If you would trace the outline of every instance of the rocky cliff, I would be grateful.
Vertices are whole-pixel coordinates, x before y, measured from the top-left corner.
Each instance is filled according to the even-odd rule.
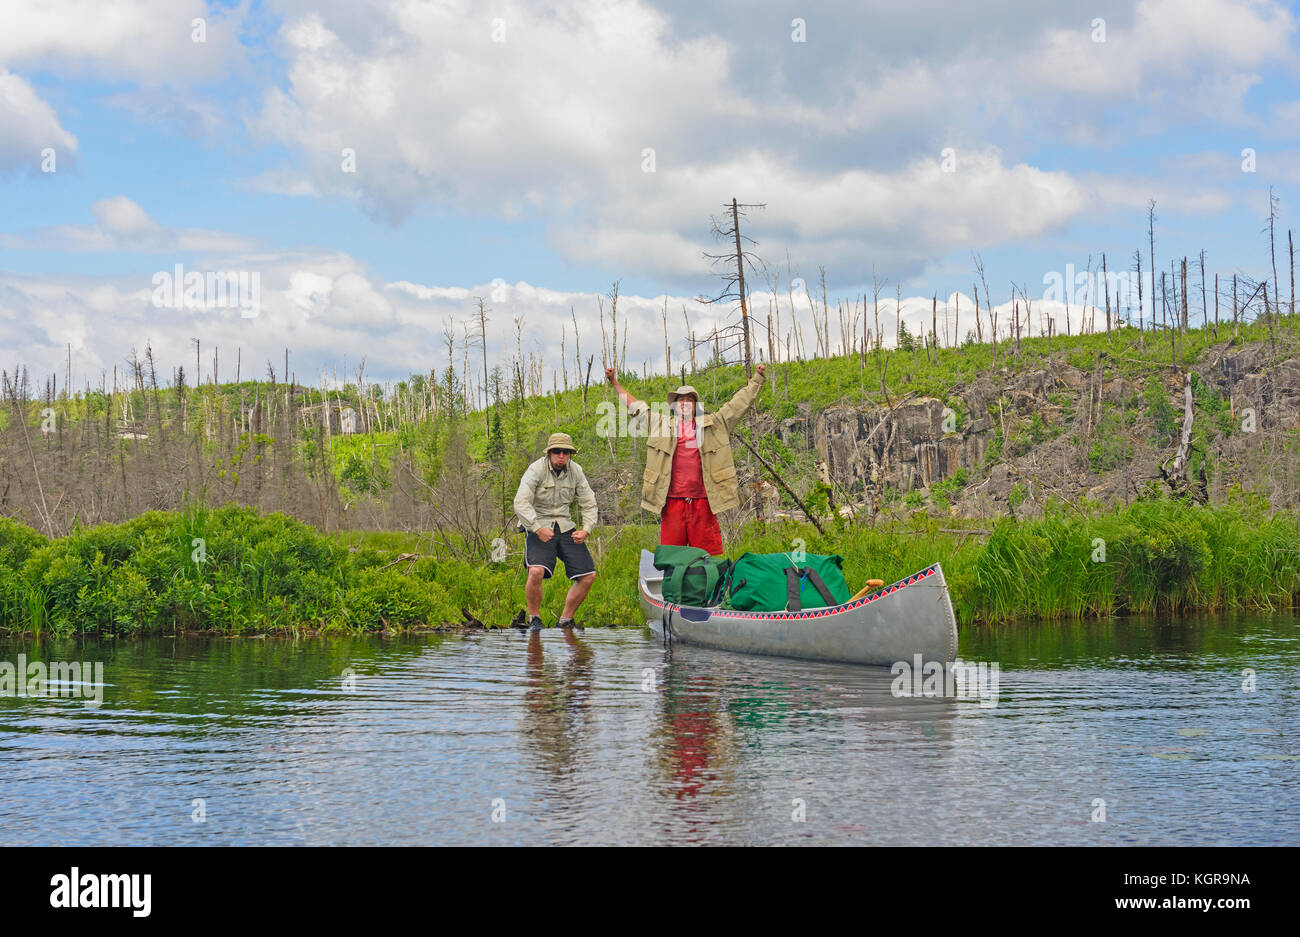
[[[818,413],[804,412],[771,428],[788,447],[815,450],[819,472],[841,509],[875,509],[903,498],[914,507],[927,502],[964,514],[983,514],[1028,502],[1030,509],[1053,493],[1072,501],[1082,495],[1105,501],[1129,500],[1147,485],[1162,483],[1161,467],[1175,454],[1184,416],[1184,372],[1169,366],[1153,371],[1149,364],[1102,355],[1090,370],[1079,369],[1060,356],[1038,369],[1016,372],[1003,368],[951,389],[946,398],[914,397],[891,400],[892,405],[832,406]],[[1278,505],[1297,502],[1297,461],[1300,438],[1300,359],[1274,351],[1266,342],[1237,347],[1227,342],[1215,346],[1190,370],[1194,389],[1193,478],[1203,495],[1236,483],[1262,491]]]

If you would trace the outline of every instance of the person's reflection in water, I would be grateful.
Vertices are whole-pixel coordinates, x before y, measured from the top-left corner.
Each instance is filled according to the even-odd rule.
[[[720,725],[726,715],[721,698],[721,683],[708,671],[692,673],[689,669],[675,667],[670,659],[664,691],[664,711],[666,742],[663,751],[667,767],[672,773],[675,798],[679,801],[693,799],[703,790],[706,784],[717,780],[714,763],[724,743],[731,738],[731,725]]]
[[[697,795],[706,780],[712,780],[713,776],[708,771],[710,741],[716,732],[718,713],[705,709],[676,712],[669,717],[674,746],[670,756],[673,761],[677,785],[676,796],[679,800]]]
[[[525,696],[525,733],[541,757],[543,767],[558,780],[566,780],[572,772],[578,745],[585,727],[585,713],[590,696],[593,649],[570,629],[562,629],[561,633],[569,651],[562,667],[547,666],[544,660],[542,632],[530,632],[527,655],[527,674]]]

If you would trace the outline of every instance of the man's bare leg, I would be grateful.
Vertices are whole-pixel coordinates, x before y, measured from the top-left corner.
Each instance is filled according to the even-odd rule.
[[[525,589],[525,593],[528,619],[531,619],[539,614],[541,604],[543,596],[543,584],[546,568],[538,566],[528,567],[527,579]]]
[[[568,620],[572,620],[577,610],[586,598],[592,587],[596,575],[594,572],[574,580],[566,595],[562,618]]]

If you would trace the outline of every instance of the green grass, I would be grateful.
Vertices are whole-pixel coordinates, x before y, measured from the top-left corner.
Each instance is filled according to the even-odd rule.
[[[388,560],[371,547],[353,551],[298,521],[279,514],[261,515],[253,509],[227,507],[214,510],[194,508],[179,512],[149,512],[122,524],[104,524],[40,544],[13,525],[0,526],[0,555],[9,565],[0,574],[6,585],[0,596],[0,629],[34,631],[46,628],[57,635],[80,633],[120,634],[176,631],[261,632],[295,633],[304,629],[359,632],[457,622],[461,617],[435,579],[436,564],[424,561],[408,571],[381,568]]]
[[[227,633],[396,631],[460,624],[462,608],[489,626],[507,626],[524,604],[520,537],[513,537],[503,562],[423,557],[389,566],[399,553],[426,553],[433,545],[418,534],[355,532],[326,536],[289,517],[233,507],[210,510],[194,507],[178,512],[150,512],[123,524],[105,524],[50,541],[14,522],[0,521],[0,631],[130,634],[184,630]],[[850,587],[856,591],[869,577],[893,582],[938,560],[943,566],[961,624],[1105,617],[1114,614],[1292,607],[1300,590],[1300,514],[1271,511],[1261,498],[1239,494],[1228,504],[1205,508],[1167,500],[1142,501],[1115,511],[1067,515],[1055,508],[1040,520],[999,520],[990,534],[950,532],[922,513],[894,525],[831,528],[824,536],[807,524],[788,522],[746,527],[728,553],[785,551],[799,546],[811,553],[841,553]],[[635,582],[641,548],[655,544],[654,525],[597,528],[590,540],[599,573],[580,618],[592,625],[641,625]],[[558,619],[568,579],[559,576],[547,583],[543,614]]]
[[[754,407],[777,421],[797,416],[805,406],[813,415],[834,404],[878,406],[907,394],[936,397],[956,409],[959,430],[984,414],[967,414],[953,389],[984,376],[1004,382],[994,365],[1013,374],[1049,367],[1047,338],[1023,335],[1018,354],[1014,341],[927,350],[918,347],[768,365],[768,380]],[[345,500],[370,497],[382,500],[392,494],[396,458],[410,461],[421,479],[433,485],[454,460],[448,449],[463,450],[472,464],[486,470],[489,457],[488,420],[460,397],[459,379],[438,368],[433,385],[424,373],[397,383],[390,398],[367,392],[386,431],[324,438],[317,428],[307,428],[297,440],[298,453],[312,463],[326,445],[334,477]],[[614,404],[616,398],[595,367],[585,403],[580,389],[507,399],[496,408],[501,430],[493,466],[513,485],[553,431],[569,432],[581,451],[580,460],[591,475],[644,458],[644,441],[621,436],[608,440],[597,435],[598,406]],[[1119,376],[1147,388],[1132,404],[1144,403],[1158,426],[1156,434],[1162,442],[1176,432],[1182,410],[1160,384],[1168,376],[1171,359],[1168,336],[1126,328],[1106,333],[1052,338],[1052,361],[1066,361],[1111,380]],[[158,409],[168,415],[173,435],[183,397],[193,436],[201,413],[232,412],[256,399],[279,401],[287,386],[263,381],[244,381],[238,384],[123,392],[113,396],[95,392],[58,398],[53,403],[76,446],[78,419],[112,423],[125,407],[143,423],[154,424]],[[1020,455],[1065,431],[1075,400],[1065,394],[1060,419],[1047,422],[1035,411],[1026,422],[1010,412],[999,424],[989,458]],[[743,368],[735,364],[703,365],[685,377],[700,389],[706,409],[716,409],[745,383]],[[1178,339],[1178,363],[1183,366],[1203,360],[1209,347],[1232,339],[1232,324],[1221,324],[1218,339],[1196,327]],[[681,374],[649,376],[633,371],[620,375],[625,386],[641,399],[660,400],[681,381]],[[224,482],[243,471],[243,458],[268,457],[269,436],[257,441],[249,437],[217,474]],[[1211,417],[1204,426],[1231,429],[1228,404],[1197,382],[1197,399]],[[635,518],[637,493],[629,489],[601,508],[622,519]],[[1240,325],[1236,345],[1269,340],[1269,326],[1252,322]],[[361,394],[350,384],[328,394],[331,404],[361,410]],[[803,476],[808,453],[784,453],[776,460],[793,478]],[[1100,472],[1122,460],[1122,454],[1103,446],[1090,454],[1092,466]],[[1300,320],[1282,315],[1274,330],[1290,339]],[[439,413],[425,420],[409,416],[424,410],[431,385]],[[321,391],[299,387],[295,392],[304,403],[320,404]],[[38,427],[42,401],[28,402],[28,425]],[[198,434],[207,458],[215,458],[217,441]]]
[[[261,631],[399,629],[460,622],[462,608],[491,626],[506,625],[524,604],[520,537],[511,534],[505,563],[450,558],[427,536],[389,532],[325,536],[294,519],[230,507],[144,514],[122,524],[99,526],[50,541],[20,524],[0,518],[0,630],[127,633],[176,630]],[[958,613],[963,623],[1077,617],[1170,609],[1264,607],[1291,604],[1296,594],[1300,525],[1293,513],[1275,513],[1246,497],[1212,508],[1156,500],[1086,517],[1053,513],[1033,521],[999,520],[991,536],[942,533],[922,513],[923,495],[884,490],[882,504],[904,503],[919,516],[874,528],[837,528],[825,538],[809,526],[793,523],[746,527],[729,552],[783,550],[798,536],[815,552],[841,552],[852,587],[872,576],[892,581],[938,560],[944,562]],[[839,403],[883,403],[882,378],[893,401],[906,393],[934,396],[958,408],[951,389],[991,373],[993,346],[968,344],[959,349],[904,350],[771,365],[756,408],[779,420]],[[330,438],[330,456],[339,484],[356,495],[384,496],[399,453],[432,485],[446,464],[486,471],[488,436],[482,413],[398,425],[397,431]],[[505,454],[488,476],[504,478],[504,500],[552,430],[572,435],[589,476],[617,465],[635,476],[644,458],[644,439],[597,437],[598,405],[615,401],[612,389],[595,383],[583,403],[580,390],[508,400],[499,409]],[[1054,356],[1146,388],[1117,411],[1103,410],[1101,440],[1088,456],[1099,472],[1123,460],[1118,425],[1130,425],[1144,402],[1162,438],[1177,432],[1179,411],[1161,381],[1170,361],[1168,338],[1128,330],[1052,340]],[[595,624],[638,624],[635,583],[640,548],[657,542],[653,525],[600,527],[591,540],[600,572],[581,617]],[[1035,414],[1021,424],[1009,418],[1005,440],[998,420],[986,462],[1059,436],[1064,427]],[[138,413],[146,412],[145,394],[136,391],[113,398],[95,392],[57,401],[68,418],[112,419],[126,397]],[[714,410],[745,383],[742,367],[722,364],[686,375]],[[1047,366],[1047,339],[1025,337],[1018,356],[1008,340],[998,347],[996,365],[1017,373]],[[246,402],[273,390],[266,382],[187,389],[192,414],[217,397]],[[623,374],[623,383],[642,399],[662,399],[681,377]],[[793,478],[813,479],[809,455],[764,440]],[[1193,391],[1214,424],[1230,424],[1230,410],[1213,389],[1196,382]],[[606,518],[639,517],[637,484],[600,506]],[[1182,363],[1200,360],[1214,338],[1196,329],[1179,339]],[[931,486],[931,498],[941,507],[954,501],[967,480],[960,474]],[[550,581],[543,609],[553,620],[561,608],[564,580]],[[177,405],[175,388],[147,395],[170,413]],[[1267,326],[1241,326],[1240,343],[1268,338]],[[401,552],[423,553],[423,559],[380,570]],[[322,434],[308,431],[299,445],[319,453]],[[338,394],[345,405],[359,406],[355,386]],[[1019,483],[1009,497],[1013,509],[1027,498]],[[1106,561],[1092,561],[1097,538],[1105,542]],[[194,561],[195,540],[202,540],[205,560]],[[37,425],[40,405],[32,402],[27,417]],[[957,413],[959,425],[984,414]],[[810,502],[827,495],[807,485]],[[417,392],[427,385],[419,375],[409,385]],[[462,438],[461,463],[452,442]]]

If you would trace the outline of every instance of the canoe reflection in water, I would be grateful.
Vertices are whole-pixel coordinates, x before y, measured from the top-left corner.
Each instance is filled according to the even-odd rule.
[[[541,632],[530,632],[528,636],[526,675],[524,730],[541,758],[542,766],[558,779],[566,779],[572,773],[575,757],[589,720],[587,709],[591,694],[593,649],[570,629],[560,629],[567,649],[558,667],[553,654],[552,662],[545,661]]]
[[[902,698],[892,695],[894,678],[888,668],[803,661],[736,654],[677,644],[666,647],[661,675],[660,760],[666,791],[685,811],[679,817],[688,823],[707,822],[711,812],[687,806],[698,798],[701,807],[716,797],[756,799],[752,809],[770,810],[772,805],[757,803],[764,789],[787,787],[797,797],[802,782],[813,786],[826,771],[834,771],[837,788],[845,778],[865,797],[893,783],[889,751],[900,744],[942,748],[951,741],[958,701],[944,698]],[[818,765],[802,763],[797,753],[803,747],[822,750],[837,737],[844,738],[843,757]],[[881,758],[860,758],[864,746],[881,752]]]

